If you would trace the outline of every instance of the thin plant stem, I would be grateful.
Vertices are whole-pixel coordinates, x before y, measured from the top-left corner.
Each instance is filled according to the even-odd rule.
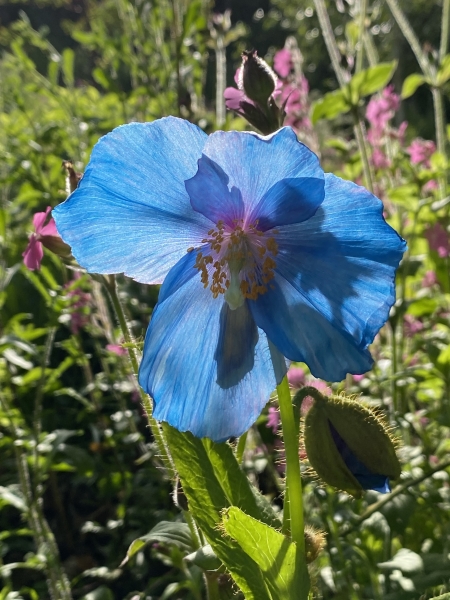
[[[317,14],[325,43],[339,84],[342,90],[347,85],[346,76],[340,64],[340,55],[324,0],[314,0]],[[373,193],[373,186],[371,173],[367,153],[364,132],[364,127],[361,119],[358,113],[357,106],[352,110],[352,114],[354,121],[354,131],[361,157],[366,185],[369,190]]]
[[[450,16],[450,0],[444,0],[443,6],[441,26],[441,33],[439,55],[439,61],[441,62],[447,53],[448,45],[449,34]]]
[[[286,461],[286,486],[289,491],[290,517],[290,528],[292,541],[296,542],[300,553],[305,554],[303,508],[303,500],[299,454],[299,437],[296,428],[291,396],[287,377],[284,377],[282,381],[277,387],[278,400],[280,411],[285,449]]]
[[[217,127],[222,127],[226,119],[226,111],[224,95],[226,80],[226,57],[224,37],[219,31],[217,35],[215,52],[216,56],[216,123]]]
[[[401,9],[397,0],[386,0],[387,3],[402,33],[408,42],[424,75],[431,76],[431,71],[429,62],[425,54],[421,48],[420,43],[407,18]]]
[[[367,0],[360,0],[359,5],[359,39],[358,43],[359,47],[357,51],[356,63],[355,68],[355,72],[357,73],[361,71],[363,66],[364,51],[365,47],[364,45],[365,29],[365,23],[367,7]]]
[[[340,54],[338,49],[329,17],[324,0],[314,0],[315,7],[326,46],[339,84],[341,88],[345,86],[347,82],[340,64]]]
[[[110,296],[113,307],[117,317],[122,334],[127,345],[128,354],[131,363],[134,376],[137,378],[139,367],[139,361],[134,346],[134,341],[128,325],[124,311],[118,295],[116,281],[114,276],[105,276],[104,280],[105,286]],[[157,445],[158,451],[171,479],[175,480],[175,470],[173,466],[163,434],[157,422],[152,415],[152,409],[150,397],[138,386],[140,397],[149,422],[150,428]]]
[[[433,86],[432,91],[435,121],[436,138],[437,148],[440,153],[445,157],[446,149],[445,123],[443,101],[443,97],[441,88]],[[441,199],[446,196],[446,181],[444,177],[440,177],[439,182]]]

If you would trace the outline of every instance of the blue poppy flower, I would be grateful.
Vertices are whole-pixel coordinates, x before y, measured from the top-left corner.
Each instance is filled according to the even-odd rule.
[[[78,189],[53,212],[60,235],[70,245],[78,263],[91,272],[107,274],[123,272],[141,283],[164,283],[147,332],[139,377],[140,384],[154,399],[154,418],[167,421],[177,429],[218,440],[240,435],[253,423],[286,371],[286,359],[305,362],[316,377],[334,381],[342,380],[347,373],[360,374],[370,369],[373,361],[367,348],[386,319],[395,297],[394,276],[406,244],[383,219],[381,202],[362,187],[323,172],[315,154],[299,142],[290,127],[266,137],[247,132],[216,132],[209,136],[187,121],[169,117],[147,124],[132,123],[118,128],[98,141]]]

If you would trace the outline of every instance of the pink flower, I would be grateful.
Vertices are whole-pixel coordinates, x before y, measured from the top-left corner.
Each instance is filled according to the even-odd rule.
[[[267,420],[266,425],[267,428],[271,428],[274,434],[276,434],[278,430],[280,422],[280,419],[279,412],[276,408],[271,406],[268,410],[268,416]]]
[[[447,230],[439,223],[435,223],[432,227],[428,228],[425,234],[429,244],[430,249],[436,251],[441,259],[450,256],[450,245]]]
[[[70,321],[70,328],[73,334],[77,335],[82,328],[89,322],[89,307],[91,299],[91,294],[83,291],[83,289],[75,284],[81,277],[79,273],[75,273],[73,280],[67,283],[64,287],[68,289],[67,294],[67,298],[71,300],[70,311],[71,320]]]
[[[423,330],[424,326],[422,322],[417,319],[412,315],[408,314],[405,314],[404,319],[404,332],[406,337],[411,338],[415,334]]]
[[[431,270],[430,270],[425,273],[425,274],[422,280],[422,287],[431,287],[437,283],[437,277],[435,272]]]
[[[43,256],[43,245],[47,245],[47,243],[61,240],[62,241],[57,231],[55,223],[51,216],[46,225],[45,223],[52,209],[49,205],[45,212],[39,212],[34,214],[33,221],[35,232],[31,234],[28,245],[22,255],[23,257],[25,266],[30,270],[36,270],[40,268],[41,263]]]
[[[420,164],[426,167],[430,167],[430,158],[432,154],[436,151],[436,146],[434,142],[430,140],[425,140],[418,138],[413,140],[411,144],[407,149],[407,151],[410,155],[412,165],[413,164]]]
[[[292,68],[292,57],[291,53],[288,49],[284,48],[277,52],[274,56],[274,69],[279,76],[285,79],[289,74]]]
[[[389,160],[383,152],[383,151],[378,148],[375,147],[373,150],[371,159],[373,164],[375,168],[380,169],[388,168],[390,166],[390,162]]]
[[[371,127],[382,132],[388,123],[393,117],[400,105],[400,97],[393,92],[393,86],[387,86],[382,92],[380,97],[372,97],[368,104],[366,111],[366,117],[369,122]]]
[[[437,190],[438,188],[438,184],[436,180],[432,179],[433,180],[429,180],[423,187],[423,191],[426,192],[432,192]]]
[[[352,375],[353,380],[357,383],[358,383],[364,379],[365,377],[364,373],[359,375]]]
[[[303,369],[299,367],[293,367],[289,368],[287,375],[288,381],[290,385],[294,388],[299,388],[305,385],[305,373]]]
[[[123,356],[127,354],[127,350],[122,346],[118,344],[107,344],[106,346],[106,350],[117,355],[118,356]]]

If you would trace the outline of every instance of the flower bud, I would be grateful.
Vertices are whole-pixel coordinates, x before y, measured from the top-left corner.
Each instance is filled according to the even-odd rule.
[[[42,245],[55,254],[62,258],[66,258],[67,259],[72,257],[71,248],[68,244],[65,243],[59,235],[45,235],[40,238]]]
[[[267,106],[268,101],[275,90],[277,79],[275,74],[266,62],[257,55],[257,51],[245,51],[242,55],[242,64],[239,79],[239,86],[245,93],[248,98],[264,107]]]
[[[374,412],[359,402],[340,396],[325,397],[317,393],[313,404],[306,415],[304,431],[305,448],[310,464],[324,482],[359,498],[364,490],[371,489],[381,492],[390,492],[388,478],[396,479],[400,476],[401,468],[395,452],[395,445],[383,420]]]

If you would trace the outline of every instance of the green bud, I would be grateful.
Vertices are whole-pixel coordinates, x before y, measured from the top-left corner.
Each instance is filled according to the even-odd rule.
[[[67,259],[72,257],[71,251],[71,247],[63,241],[61,237],[57,236],[49,235],[45,235],[40,238],[41,243],[49,250],[60,257]]]
[[[266,108],[269,99],[275,90],[277,79],[275,74],[266,62],[257,55],[257,53],[254,49],[253,51],[245,51],[242,55],[242,64],[240,72],[239,83],[240,88],[250,100]]]
[[[389,490],[387,478],[396,479],[400,476],[401,468],[395,450],[395,445],[382,418],[358,401],[340,396],[325,397],[315,391],[313,404],[305,418],[304,432],[305,448],[310,464],[324,482],[359,498],[365,489]]]

